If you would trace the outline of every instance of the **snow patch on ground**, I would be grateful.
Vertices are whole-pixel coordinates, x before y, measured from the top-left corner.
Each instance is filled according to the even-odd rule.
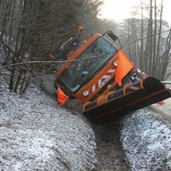
[[[22,95],[11,93],[8,89],[8,87],[1,78],[0,82],[4,82],[0,86],[0,158],[0,170],[16,171],[20,170],[22,171],[45,170],[53,171],[54,170],[74,170],[91,170],[96,167],[97,160],[95,152],[96,146],[94,133],[90,126],[86,123],[78,116],[70,113],[66,110],[58,105],[57,106],[57,101],[52,99],[46,95],[38,88],[33,85],[31,85],[26,93]]]
[[[125,151],[131,170],[148,171],[155,170],[153,171],[160,170],[167,170],[167,171],[171,170],[171,131],[169,127],[161,121],[156,119],[153,115],[152,117],[152,112],[149,108],[145,108],[135,112],[131,116],[127,117],[123,120],[123,128],[121,132],[121,139],[123,146],[123,148]]]

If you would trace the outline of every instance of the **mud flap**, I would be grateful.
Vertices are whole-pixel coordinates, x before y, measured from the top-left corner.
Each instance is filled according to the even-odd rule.
[[[100,124],[112,121],[113,120],[117,119],[124,115],[130,113],[128,112],[134,111],[157,102],[168,98],[171,97],[171,93],[166,89],[160,81],[152,77],[147,77],[143,82],[143,88],[139,89],[138,90],[128,94],[113,99],[102,105],[83,111],[84,115],[95,124]]]

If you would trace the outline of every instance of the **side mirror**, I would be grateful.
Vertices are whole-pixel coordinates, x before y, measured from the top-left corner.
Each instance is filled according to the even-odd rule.
[[[118,38],[112,31],[108,31],[107,33],[110,38],[115,41],[119,39]]]

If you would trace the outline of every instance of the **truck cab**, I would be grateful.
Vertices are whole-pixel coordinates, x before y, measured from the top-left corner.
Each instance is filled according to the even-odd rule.
[[[134,65],[127,56],[121,49],[116,47],[113,42],[112,42],[103,35],[96,33],[88,39],[81,44],[76,50],[72,52],[64,62],[57,72],[57,84],[64,92],[67,95],[71,98],[77,99],[83,102],[83,107],[82,109],[85,116],[94,122],[98,122],[99,123],[112,120],[117,117],[130,112],[149,105],[164,99],[171,97],[171,93],[166,89],[160,81],[155,78],[148,76]],[[109,36],[111,40],[116,41],[118,37],[110,31],[106,31],[107,35]]]

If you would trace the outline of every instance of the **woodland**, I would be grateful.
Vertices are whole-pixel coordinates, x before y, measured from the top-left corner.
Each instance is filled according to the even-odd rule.
[[[103,6],[103,0],[37,0],[0,0],[0,75],[6,74],[9,80],[9,89],[15,92],[23,92],[26,90],[31,78],[44,74],[54,72],[54,67],[58,62],[62,62],[63,58],[60,54],[60,46],[65,40],[71,37],[77,37],[78,33],[77,26],[81,25],[83,30],[77,40],[80,41],[98,32],[102,34],[107,30],[113,31],[118,37],[121,43],[121,47],[133,62],[139,68],[149,75],[153,76],[161,80],[166,80],[171,74],[171,72],[169,72],[171,51],[171,28],[167,21],[163,20],[163,15],[164,9],[163,0],[160,1],[160,5],[157,5],[157,0],[149,0],[147,4],[142,1],[140,6],[136,6],[132,8],[132,17],[124,20],[118,23],[114,20],[110,20],[104,19],[99,16],[99,12]],[[48,57],[51,54],[56,57],[54,61],[49,61]],[[145,13],[149,15],[145,17]],[[136,17],[137,15],[142,17]],[[9,72],[3,72],[7,70]]]

